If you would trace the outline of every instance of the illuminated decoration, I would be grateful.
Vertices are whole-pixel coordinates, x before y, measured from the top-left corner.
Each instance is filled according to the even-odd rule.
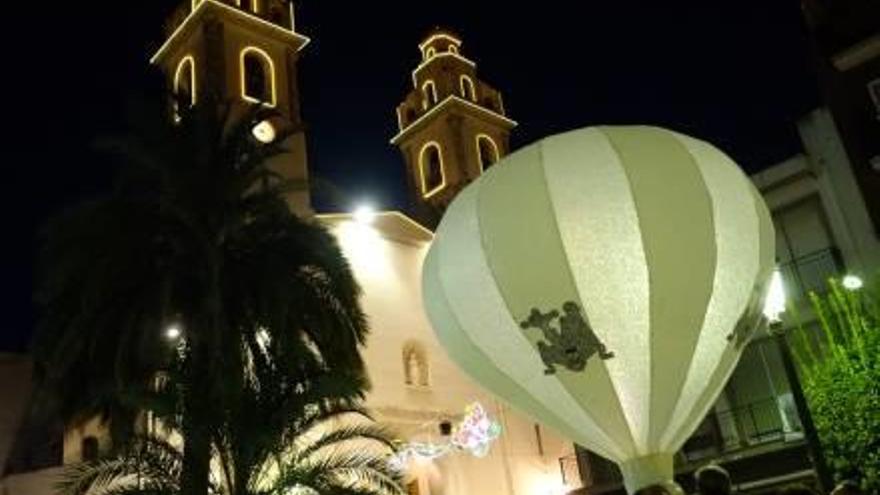
[[[252,0],[249,2],[250,10],[254,13],[258,13],[259,11],[259,6],[258,1],[260,0]],[[242,7],[242,3],[241,0],[236,0],[236,5],[240,8]]]
[[[417,87],[418,83],[418,78],[417,74],[424,68],[435,60],[438,60],[444,57],[450,57],[468,65],[474,69],[477,65],[472,61],[462,56],[456,52],[440,52],[442,53],[437,53],[429,59],[427,58],[412,71],[412,75],[413,85]]]
[[[288,5],[289,5],[290,23],[290,28],[291,32],[296,32],[295,9],[293,0],[289,0]]]
[[[257,47],[249,46],[241,50],[240,57],[240,73],[241,95],[244,100],[249,102],[262,104],[273,108],[277,103],[276,80],[276,73],[274,63],[270,55],[265,51]],[[268,82],[268,92],[271,99],[267,102],[248,94],[247,82],[248,72],[246,65],[246,59],[251,56],[258,58],[264,70],[268,67],[268,74],[265,75]]]
[[[477,100],[475,86],[473,80],[469,76],[465,75],[460,75],[460,86],[461,94],[464,99],[469,100],[476,102]]]
[[[596,127],[550,137],[503,158],[491,173],[483,174],[454,198],[439,226],[423,267],[424,306],[437,336],[455,363],[485,388],[583,446],[619,464],[628,492],[673,478],[673,457],[712,407],[735,366],[750,335],[766,323],[761,313],[773,271],[775,234],[767,207],[746,175],[729,157],[705,142],[655,127]]]
[[[420,174],[422,197],[426,199],[434,195],[445,187],[446,183],[445,168],[441,146],[435,141],[431,141],[424,144],[419,153],[419,170]],[[435,150],[437,158],[436,164],[439,168],[439,173],[440,179],[438,184],[432,187],[428,182],[427,174],[433,171],[426,171],[426,166],[431,167],[431,163],[426,164],[426,158],[432,150]]]
[[[456,46],[461,46],[462,41],[448,33],[439,32],[434,34],[430,36],[425,40],[419,44],[419,49],[424,50],[429,45],[435,41],[441,39],[445,39],[449,41]]]
[[[291,42],[297,51],[301,50],[310,42],[309,38],[298,33],[291,31],[217,0],[198,0],[197,6],[175,30],[150,59],[150,63],[154,64],[158,63],[174,44],[182,37],[194,29],[200,17],[211,8],[215,8],[225,12],[232,16],[248,22],[252,22],[280,35],[285,40]]]
[[[257,141],[266,144],[272,143],[277,138],[277,133],[274,125],[268,120],[264,120],[256,124],[252,129],[252,134]]]
[[[458,48],[456,45],[450,44],[448,48],[449,52],[454,54],[458,54],[459,53]]]
[[[396,113],[399,131],[402,130],[404,126],[401,112],[401,108],[398,106],[396,109]]]
[[[190,102],[190,106],[194,106],[197,102],[197,82],[196,75],[195,60],[192,55],[187,55],[181,59],[175,71],[173,86],[175,98],[174,104],[175,108],[175,121],[179,121],[180,118],[177,107],[179,103],[178,99],[180,95],[181,76],[184,70],[189,70],[187,85],[188,94]]]
[[[442,101],[426,112],[396,135],[390,140],[391,144],[397,144],[399,141],[407,132],[441,111],[448,105],[456,103],[462,104],[471,109],[495,118],[512,127],[518,126],[517,122],[505,116],[463,99],[455,95],[449,95]]]
[[[429,59],[435,56],[436,55],[436,51],[435,48],[431,47],[426,50],[425,55],[426,59]]]
[[[861,278],[855,275],[845,275],[842,280],[842,284],[844,288],[848,290],[853,291],[859,290],[863,288],[864,284]]]
[[[473,403],[467,407],[464,418],[453,430],[451,442],[457,448],[468,452],[477,457],[486,457],[493,441],[501,435],[501,426],[490,418],[481,404]]]
[[[476,150],[481,171],[485,171],[490,166],[494,164],[499,160],[500,154],[496,143],[491,137],[485,134],[478,134],[475,138]],[[484,143],[488,143],[488,147],[491,151],[491,163],[485,163],[484,156]]]
[[[423,108],[427,109],[428,107],[437,103],[438,99],[435,83],[431,80],[426,80],[422,87],[423,99]]]
[[[488,454],[492,444],[502,433],[501,425],[489,417],[482,405],[476,402],[466,407],[463,419],[457,424],[453,426],[452,434],[449,438],[439,442],[409,442],[402,446],[389,462],[393,468],[399,471],[405,470],[409,463],[418,460],[432,460],[458,452],[465,452],[476,457],[482,458]]]

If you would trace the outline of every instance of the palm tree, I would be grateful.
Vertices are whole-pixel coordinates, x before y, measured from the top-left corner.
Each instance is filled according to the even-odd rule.
[[[358,376],[327,372],[316,368],[294,381],[279,369],[273,359],[276,344],[263,334],[254,340],[244,339],[242,348],[248,362],[245,372],[244,385],[233,408],[223,412],[224,419],[213,433],[211,443],[214,460],[209,493],[221,495],[283,495],[317,493],[323,495],[401,495],[400,474],[387,463],[395,445],[389,432],[375,424],[359,404],[365,383]],[[162,417],[162,435],[156,431],[150,436],[136,438],[127,449],[110,458],[69,466],[59,486],[60,495],[176,495],[180,493],[183,455],[173,442],[166,440],[179,424],[175,414]],[[175,387],[173,371],[157,396],[173,400]]]
[[[208,487],[212,437],[226,419],[219,413],[233,410],[244,386],[247,355],[241,345],[265,334],[274,341],[272,360],[279,373],[301,378],[303,371],[363,370],[358,348],[367,336],[366,320],[359,304],[359,289],[348,264],[332,236],[320,226],[292,215],[284,198],[291,185],[267,166],[268,159],[282,152],[283,132],[273,144],[261,144],[250,134],[254,124],[270,116],[260,108],[233,119],[231,106],[206,97],[175,124],[162,112],[150,112],[135,122],[131,136],[105,144],[125,162],[111,195],[83,205],[59,217],[48,226],[38,286],[42,316],[34,343],[41,404],[70,422],[100,414],[109,423],[115,446],[124,446],[133,433],[134,419],[149,398],[157,372],[177,369],[175,411],[184,445],[180,482],[184,493],[205,494]],[[164,332],[171,324],[180,329],[180,338],[169,341]]]

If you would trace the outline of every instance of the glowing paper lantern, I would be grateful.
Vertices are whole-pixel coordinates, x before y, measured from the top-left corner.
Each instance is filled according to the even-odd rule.
[[[774,231],[766,206],[746,176],[727,156],[709,144],[666,130],[648,127],[604,127],[585,129],[551,137],[508,156],[463,191],[447,209],[425,263],[423,277],[425,306],[437,335],[454,361],[477,381],[518,408],[620,465],[628,490],[672,479],[673,456],[707,413],[733,369],[749,336],[762,322],[761,307],[774,264]]]

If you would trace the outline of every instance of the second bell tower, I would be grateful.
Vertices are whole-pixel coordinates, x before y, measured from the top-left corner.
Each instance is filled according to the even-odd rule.
[[[506,116],[500,92],[477,78],[476,64],[461,54],[462,41],[448,30],[435,29],[420,43],[421,61],[412,73],[413,88],[397,108],[398,134],[390,141],[401,149],[407,168],[407,176],[413,203],[413,215],[428,227],[435,228],[446,207],[456,194],[509,151],[509,133],[517,124]]]

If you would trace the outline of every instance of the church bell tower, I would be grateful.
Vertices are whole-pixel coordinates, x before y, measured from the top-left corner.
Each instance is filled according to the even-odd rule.
[[[251,105],[262,105],[277,110],[283,121],[281,125],[290,127],[295,132],[283,143],[288,152],[274,158],[270,166],[286,178],[305,182],[308,178],[305,136],[300,111],[300,98],[297,80],[297,64],[300,52],[309,42],[308,38],[297,32],[293,0],[184,0],[184,4],[175,11],[166,24],[166,40],[150,60],[162,69],[167,78],[168,86],[177,97],[175,105],[196,104],[204,94],[212,94],[221,101],[228,101],[238,106],[233,111],[243,112]],[[288,196],[289,205],[297,214],[306,215],[311,213],[308,192],[300,191]]]
[[[397,107],[398,134],[390,141],[402,151],[413,204],[413,215],[428,227],[435,228],[446,207],[459,191],[509,152],[509,133],[517,124],[506,116],[500,92],[478,78],[475,63],[464,56],[461,51],[462,40],[447,30],[435,29],[419,45],[422,60],[412,73],[413,88]]]

